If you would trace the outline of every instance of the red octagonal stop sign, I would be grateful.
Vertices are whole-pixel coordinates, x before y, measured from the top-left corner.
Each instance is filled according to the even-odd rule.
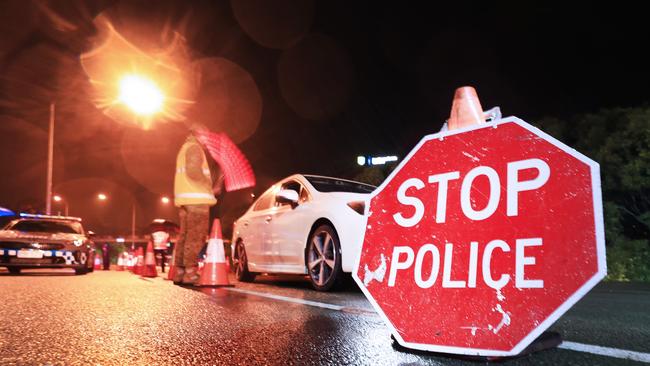
[[[495,123],[425,137],[371,196],[367,226],[354,277],[377,311],[382,315],[400,344],[407,347],[438,352],[490,356],[517,355],[605,276],[606,270],[600,181],[598,164],[521,120],[511,117]]]

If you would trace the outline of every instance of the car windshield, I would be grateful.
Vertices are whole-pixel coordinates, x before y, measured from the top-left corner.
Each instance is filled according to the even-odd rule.
[[[315,176],[304,176],[318,192],[339,192],[362,193],[370,193],[374,191],[376,187],[371,185],[350,181],[332,178],[328,178]]]
[[[9,225],[6,229],[24,232],[35,232],[58,233],[83,234],[81,224],[77,222],[57,221],[31,220],[21,220]]]

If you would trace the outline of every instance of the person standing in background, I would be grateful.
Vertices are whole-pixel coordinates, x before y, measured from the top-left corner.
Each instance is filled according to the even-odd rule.
[[[102,247],[102,258],[103,270],[110,270],[110,247],[108,243],[104,243]]]
[[[161,231],[156,231],[151,234],[153,242],[154,251],[156,255],[160,255],[161,261],[161,272],[165,274],[165,268],[166,256],[169,240],[170,235],[165,231],[159,230]]]

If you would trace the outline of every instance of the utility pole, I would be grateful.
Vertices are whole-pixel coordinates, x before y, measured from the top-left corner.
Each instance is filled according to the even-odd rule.
[[[132,218],[131,237],[131,245],[132,251],[135,247],[135,234],[136,214],[136,206],[135,202],[133,202],[132,207]]]
[[[54,132],[55,110],[55,105],[53,101],[50,105],[49,132],[48,141],[48,157],[47,168],[46,191],[46,214],[49,215],[51,214],[52,190],[53,161],[53,150]]]

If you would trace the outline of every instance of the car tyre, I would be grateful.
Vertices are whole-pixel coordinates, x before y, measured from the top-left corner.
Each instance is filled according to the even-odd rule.
[[[89,272],[88,271],[86,268],[75,268],[74,271],[75,271],[75,275],[84,275]]]
[[[21,269],[16,267],[9,267],[7,268],[10,274],[15,275],[19,274],[21,273]]]
[[[252,282],[257,274],[249,271],[246,252],[244,244],[241,240],[237,242],[235,249],[235,254],[233,257],[236,279],[242,282]]]
[[[309,278],[313,288],[319,291],[328,291],[337,286],[343,277],[340,243],[337,233],[332,226],[324,224],[317,227],[311,234],[308,241],[306,256],[306,265]]]

